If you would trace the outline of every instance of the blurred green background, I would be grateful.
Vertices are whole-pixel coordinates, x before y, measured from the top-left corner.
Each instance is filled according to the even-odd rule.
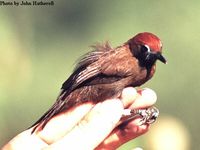
[[[160,116],[158,120],[152,127],[152,131],[137,139],[130,142],[120,149],[130,149],[137,146],[147,149],[153,149],[151,141],[159,133],[170,130],[175,134],[158,138],[163,142],[157,141],[153,143],[165,147],[161,144],[171,143],[172,135],[176,141],[182,141],[181,137],[185,137],[186,141],[186,149],[191,149],[196,150],[200,149],[200,125],[199,109],[200,85],[199,79],[200,73],[200,52],[199,48],[200,38],[200,2],[196,0],[189,1],[173,0],[166,1],[162,0],[158,1],[154,0],[149,1],[139,0],[110,1],[102,0],[100,1],[54,0],[55,6],[21,6],[17,7],[11,6],[0,6],[0,147],[17,134],[24,130],[39,118],[54,102],[62,83],[71,74],[75,61],[82,55],[91,49],[88,46],[97,42],[110,41],[113,47],[120,45],[139,32],[147,31],[152,32],[159,36],[162,40],[163,44],[163,52],[168,61],[168,65],[164,65],[158,62],[157,67],[157,72],[152,80],[143,86],[151,88],[156,91],[158,98],[156,106],[160,109]],[[166,118],[173,118],[166,121],[163,129],[159,130],[159,123]],[[152,132],[158,129],[159,132]],[[184,136],[175,137],[182,134]]]

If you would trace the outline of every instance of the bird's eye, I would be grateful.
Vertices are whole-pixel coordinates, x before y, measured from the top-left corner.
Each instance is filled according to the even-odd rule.
[[[144,52],[150,52],[150,49],[148,45],[142,45],[141,47],[141,51]]]

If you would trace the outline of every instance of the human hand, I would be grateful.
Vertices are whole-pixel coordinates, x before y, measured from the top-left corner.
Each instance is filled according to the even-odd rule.
[[[149,89],[146,89],[138,91],[132,87],[128,87],[123,90],[122,94],[121,99],[114,99],[106,100],[97,104],[87,103],[82,104],[76,107],[66,111],[56,116],[49,121],[43,130],[31,134],[32,128],[29,129],[21,133],[15,137],[9,142],[4,146],[2,150],[21,150],[25,149],[34,150],[53,150],[74,149],[72,150],[80,149],[89,150],[94,149],[98,150],[102,149],[107,150],[105,149],[113,150],[132,139],[133,139],[147,132],[149,127],[149,124],[138,125],[141,118],[136,118],[129,121],[126,125],[121,128],[117,125],[121,118],[123,113],[124,109],[132,109],[147,108],[155,104],[157,98],[155,92]]]

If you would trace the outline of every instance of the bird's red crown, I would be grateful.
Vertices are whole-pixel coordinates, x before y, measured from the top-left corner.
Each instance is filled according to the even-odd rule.
[[[161,52],[162,48],[162,44],[160,39],[155,35],[151,33],[147,32],[142,32],[144,33],[140,33],[133,37],[133,38],[130,40],[136,44],[148,45],[151,50],[155,52]]]

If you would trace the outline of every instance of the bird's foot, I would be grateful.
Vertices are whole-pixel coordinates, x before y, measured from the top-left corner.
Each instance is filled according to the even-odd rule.
[[[155,122],[159,115],[159,110],[155,107],[149,107],[151,108],[144,109],[140,109],[139,108],[138,113],[142,118],[140,121],[140,125],[147,124],[151,124]]]
[[[141,119],[139,123],[139,125],[147,124],[151,124],[155,122],[159,115],[159,110],[155,107],[148,107],[150,108],[142,109],[132,109],[134,110],[128,109],[124,109],[124,110],[121,121],[126,121],[126,122],[133,119],[140,117],[141,117]]]

